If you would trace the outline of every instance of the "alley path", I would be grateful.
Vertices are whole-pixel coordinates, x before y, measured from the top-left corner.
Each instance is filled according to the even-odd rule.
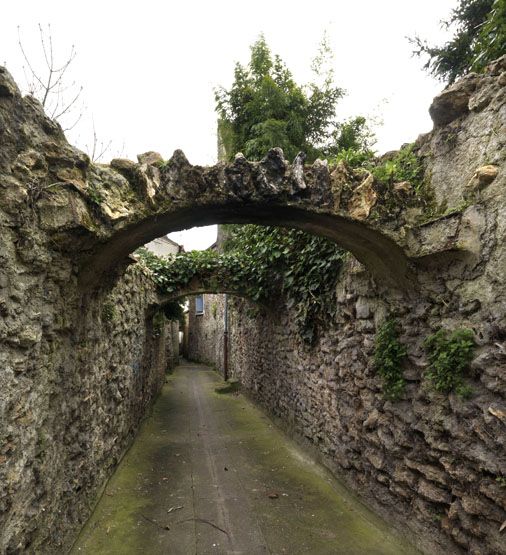
[[[152,414],[143,425],[134,443],[110,481],[95,511],[73,549],[72,554],[107,555],[146,554],[150,555],[257,554],[412,554],[419,553],[391,534],[388,527],[359,503],[318,466],[314,464],[255,407],[241,395],[227,391],[217,374],[205,366],[185,365],[177,368],[168,380]]]

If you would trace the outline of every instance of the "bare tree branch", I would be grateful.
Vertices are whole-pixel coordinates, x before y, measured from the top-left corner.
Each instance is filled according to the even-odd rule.
[[[71,65],[77,54],[73,44],[70,52],[63,62],[58,64],[55,59],[52,31],[49,23],[47,27],[47,32],[39,22],[38,26],[41,49],[46,69],[41,71],[35,69],[35,65],[27,55],[21,35],[20,27],[18,25],[18,43],[26,65],[23,69],[27,83],[28,92],[39,100],[49,116],[56,120],[69,116],[76,107],[83,90],[82,86],[78,87],[74,81],[71,85],[64,86],[64,80]],[[64,92],[71,89],[75,89],[67,102],[65,99]],[[81,113],[72,127],[80,120]],[[64,127],[63,122],[58,122]]]
[[[56,57],[55,46],[51,27],[48,23],[47,28],[39,23],[38,28],[38,38],[41,52],[30,53],[29,57],[22,39],[21,29],[18,25],[18,43],[25,63],[23,69],[28,92],[40,101],[46,113],[51,118],[59,122],[64,132],[74,129],[81,120],[85,111],[84,103],[79,101],[82,97],[83,87],[74,81],[68,81],[69,73],[77,54],[74,44],[63,59]],[[98,136],[93,117],[92,118],[92,142],[83,146],[93,162],[99,162],[111,149],[112,141],[101,141]]]

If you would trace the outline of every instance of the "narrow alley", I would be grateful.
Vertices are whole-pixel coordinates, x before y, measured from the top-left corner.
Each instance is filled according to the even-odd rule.
[[[72,550],[73,554],[216,554],[358,554],[413,554],[418,552],[394,535],[389,527],[369,511],[323,469],[316,465],[257,408],[243,396],[222,382],[215,372],[203,365],[181,365],[168,378],[162,393],[130,449],[109,482],[95,510]]]

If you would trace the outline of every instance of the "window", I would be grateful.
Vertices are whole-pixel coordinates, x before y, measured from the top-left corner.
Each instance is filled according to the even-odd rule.
[[[195,311],[196,315],[200,315],[204,314],[204,300],[203,295],[197,295],[195,298]]]

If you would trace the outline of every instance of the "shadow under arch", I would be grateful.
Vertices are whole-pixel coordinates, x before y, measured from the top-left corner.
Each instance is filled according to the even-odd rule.
[[[80,287],[85,290],[93,288],[102,276],[128,263],[128,255],[141,246],[156,238],[171,232],[198,226],[217,224],[256,224],[299,229],[318,236],[326,237],[355,256],[371,273],[377,279],[388,286],[407,292],[416,290],[416,279],[410,265],[409,259],[402,248],[392,239],[385,234],[365,223],[345,216],[271,202],[229,202],[222,204],[197,204],[173,209],[164,213],[155,213],[117,232],[107,241],[101,244],[94,254],[85,261],[80,272]]]
[[[157,311],[164,308],[168,304],[179,301],[188,297],[193,297],[205,294],[215,295],[226,294],[244,299],[256,305],[265,311],[270,313],[274,309],[271,305],[263,301],[254,299],[243,289],[231,287],[230,285],[221,283],[214,286],[204,282],[197,278],[193,278],[187,285],[171,293],[159,293],[157,302],[149,306],[147,313],[148,317],[153,315]]]
[[[256,306],[261,314],[275,317],[279,315],[271,304],[255,299],[244,290],[221,283],[212,286],[194,277],[188,285],[168,294],[160,294],[158,303],[150,306],[147,312],[147,320],[151,321],[155,313],[162,311],[172,303],[185,299],[191,301],[199,295],[226,295],[221,314],[223,327],[218,326],[212,333],[217,333],[218,337],[214,336],[215,362],[223,374],[225,381],[229,379],[229,363],[230,349],[228,316],[229,310],[226,296],[243,299]],[[180,321],[182,336],[180,340],[180,352],[185,358],[192,359],[189,355],[192,343],[199,334],[195,335],[194,327],[197,323],[198,314],[194,312],[193,327],[191,315],[192,310],[189,306],[184,321]],[[215,313],[213,320],[217,322]],[[202,312],[202,316],[206,313]]]

